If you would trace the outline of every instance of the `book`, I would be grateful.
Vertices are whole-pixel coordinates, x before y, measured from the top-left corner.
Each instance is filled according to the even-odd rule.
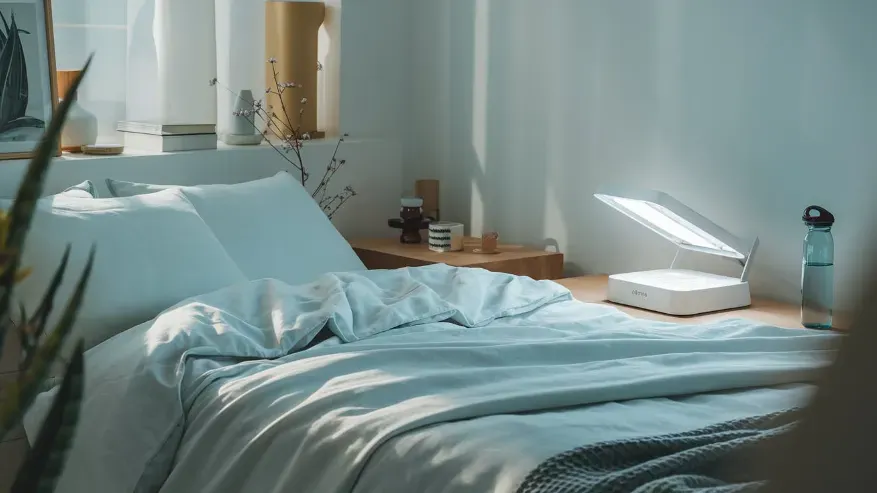
[[[203,134],[215,134],[217,127],[213,124],[165,124],[153,122],[141,121],[121,121],[117,123],[117,131],[129,133],[137,133],[153,135],[180,135]]]
[[[171,152],[195,150],[217,149],[217,136],[213,133],[182,135],[156,135],[141,133],[125,132],[125,147],[130,150],[154,152]]]

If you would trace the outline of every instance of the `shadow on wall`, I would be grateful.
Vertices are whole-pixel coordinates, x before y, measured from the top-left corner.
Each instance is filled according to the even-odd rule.
[[[537,53],[539,47],[529,37],[519,35],[533,19],[518,16],[514,8],[492,11],[490,1],[450,2],[451,27],[450,50],[453,55],[448,116],[452,123],[449,131],[450,151],[448,165],[443,171],[444,195],[454,197],[454,202],[445,199],[447,215],[465,222],[471,234],[478,235],[490,231],[499,231],[503,240],[514,242],[541,237],[547,190],[546,156],[549,128],[534,128],[528,115],[537,113],[545,95],[534,93],[532,98],[521,99],[514,96],[534,84],[535,71],[548,69],[548,61]],[[524,161],[532,165],[514,170],[504,169],[504,163]],[[515,62],[518,57],[528,58],[542,66],[538,69]],[[503,46],[514,56],[503,56],[494,46]],[[525,193],[527,200],[509,201],[510,197]]]
[[[589,236],[615,235],[619,230],[648,242],[654,238],[594,202],[592,193],[604,180],[649,185],[652,168],[631,172],[632,162],[639,166],[654,159],[635,146],[625,145],[626,133],[634,140],[655,140],[645,133],[646,122],[638,121],[623,122],[629,117],[603,99],[608,87],[625,84],[629,76],[641,81],[645,74],[622,72],[605,67],[613,64],[603,46],[613,27],[600,19],[521,0],[504,4],[483,0],[472,2],[450,2],[449,117],[450,156],[441,170],[447,217],[465,222],[473,235],[496,229],[506,241],[542,246],[551,245],[566,252],[568,275],[590,272],[595,267],[574,259],[616,256],[637,258],[643,255],[642,246],[634,241],[599,250]],[[580,32],[590,33],[582,51],[567,41]],[[655,7],[637,7],[645,24]],[[598,180],[585,164],[590,162],[602,171]],[[624,133],[607,135],[607,128],[624,126]],[[656,248],[665,251],[669,263],[674,251],[663,244]],[[648,71],[646,60],[639,60],[635,71]],[[577,96],[589,101],[590,105],[576,105]],[[588,71],[578,61],[589,58]]]
[[[673,246],[594,199],[592,193],[603,183],[664,190],[741,237],[763,239],[751,279],[755,293],[793,301],[798,295],[803,227],[799,218],[806,205],[820,203],[844,219],[834,228],[840,300],[860,262],[858,224],[865,223],[874,199],[876,122],[872,108],[875,101],[875,1],[779,0],[770,4],[753,0],[734,2],[653,3],[558,1],[549,6],[537,1],[445,0],[419,6],[415,28],[417,81],[412,94],[417,116],[412,122],[418,149],[408,160],[420,166],[417,174],[441,179],[444,217],[466,223],[473,234],[496,229],[506,241],[540,245],[548,238],[558,243],[574,272],[619,272],[665,267],[674,259]],[[695,256],[683,260],[714,271],[740,273],[734,264]]]

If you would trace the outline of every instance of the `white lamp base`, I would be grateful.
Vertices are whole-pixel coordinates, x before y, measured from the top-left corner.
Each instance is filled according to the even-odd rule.
[[[676,316],[693,315],[748,306],[751,302],[749,284],[736,278],[689,270],[675,269],[663,269],[657,270],[609,275],[607,296],[609,301]]]

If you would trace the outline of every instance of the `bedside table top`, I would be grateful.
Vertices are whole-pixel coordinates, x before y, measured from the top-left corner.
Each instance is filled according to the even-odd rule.
[[[380,238],[349,241],[355,252],[368,269],[391,269],[421,266],[440,263],[458,267],[472,267],[530,277],[534,279],[558,279],[563,277],[564,257],[562,253],[550,252],[514,245],[499,245],[498,253],[490,254],[473,253],[473,249],[480,247],[480,238],[464,238],[464,251],[439,253],[429,250],[427,243],[415,244],[401,244],[398,238]]]
[[[563,256],[556,252],[549,252],[516,245],[500,244],[498,248],[499,252],[492,254],[482,254],[472,252],[480,246],[480,239],[470,237],[464,238],[464,250],[456,252],[435,252],[429,249],[426,241],[419,244],[401,244],[398,238],[388,238],[362,239],[349,241],[354,250],[365,250],[420,261],[426,263],[443,263],[459,267],[476,266],[489,263],[539,257]]]
[[[758,321],[775,326],[791,328],[801,328],[800,313],[800,307],[792,304],[758,298],[753,298],[749,307],[691,316],[673,316],[623,305],[607,301],[606,294],[608,275],[594,275],[562,279],[555,281],[571,290],[574,298],[584,302],[611,305],[626,313],[635,317],[669,322],[698,324],[732,318],[741,318]],[[842,330],[847,327],[846,322],[843,318],[837,321],[838,328]]]

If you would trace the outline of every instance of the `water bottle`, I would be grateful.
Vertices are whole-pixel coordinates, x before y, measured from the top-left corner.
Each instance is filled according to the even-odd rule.
[[[808,229],[803,244],[803,255],[801,285],[801,320],[804,327],[811,328],[824,329],[832,327],[832,315],[834,299],[834,246],[831,228],[834,223],[834,216],[825,209],[819,206],[813,205],[805,209],[802,218]]]

